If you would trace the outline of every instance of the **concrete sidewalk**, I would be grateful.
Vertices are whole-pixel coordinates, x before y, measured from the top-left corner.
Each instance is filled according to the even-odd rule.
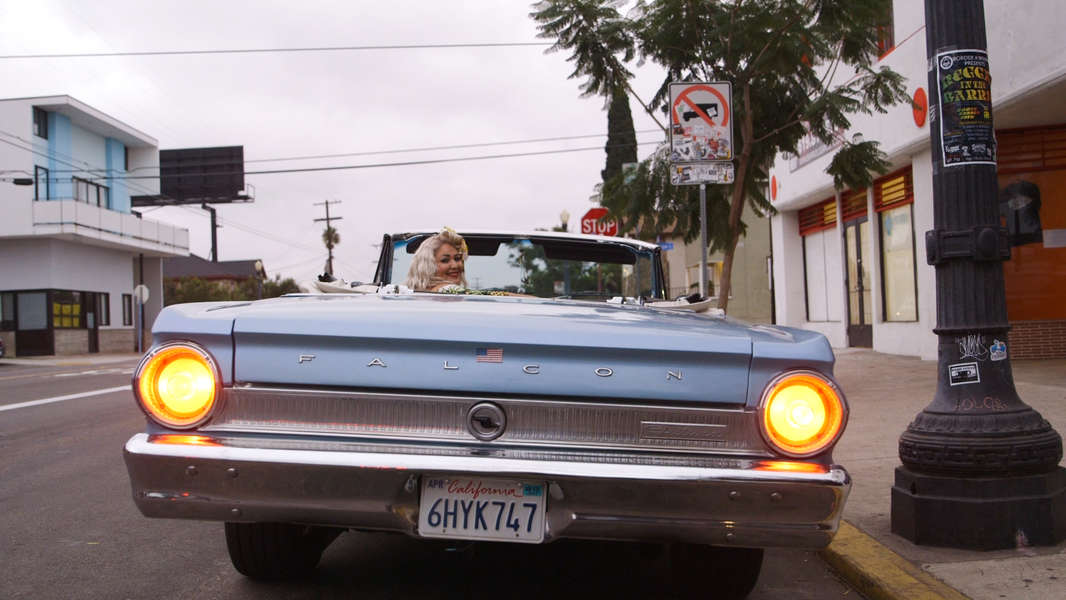
[[[845,525],[824,556],[841,571],[851,584],[869,598],[961,598],[959,592],[975,600],[1066,598],[1066,542],[1053,547],[1022,547],[999,551],[971,551],[916,545],[890,532],[890,491],[894,478],[894,469],[901,464],[898,455],[898,438],[913,418],[932,401],[936,387],[936,362],[876,353],[866,349],[837,349],[836,376],[850,404],[849,425],[833,456],[853,477],[853,487],[844,512]],[[1024,402],[1042,414],[1060,434],[1066,433],[1066,359],[1052,360],[1011,361],[1018,393]]]

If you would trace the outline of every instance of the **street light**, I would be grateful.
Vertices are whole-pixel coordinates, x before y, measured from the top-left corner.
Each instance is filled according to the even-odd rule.
[[[568,231],[568,222],[570,217],[570,213],[564,209],[560,214],[560,219],[563,233],[564,232]]]
[[[891,495],[891,530],[914,543],[987,550],[1014,547],[1018,544],[1054,545],[1066,538],[1066,469],[1057,465],[1062,457],[1062,438],[1042,416],[1022,401],[1015,388],[1007,346],[1009,328],[1002,262],[1011,256],[1006,230],[1000,224],[994,135],[983,2],[979,0],[925,0],[929,90],[937,90],[936,115],[930,127],[934,229],[926,233],[926,261],[935,267],[937,301],[938,383],[933,401],[916,416],[899,439],[900,466],[896,468]],[[952,124],[964,110],[975,115],[961,131]]]
[[[264,273],[264,268],[263,264],[261,260],[256,260],[254,266],[258,289],[257,294],[257,299],[262,299],[262,292]]]
[[[0,177],[0,181],[7,181],[15,185],[22,186],[31,186],[35,184],[35,180],[31,177]],[[2,170],[0,173],[4,175],[15,173],[23,173],[27,175],[31,175],[28,171],[22,170]]]

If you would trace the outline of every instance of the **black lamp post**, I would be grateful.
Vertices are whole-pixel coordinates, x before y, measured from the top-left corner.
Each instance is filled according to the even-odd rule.
[[[932,146],[934,229],[926,233],[927,262],[935,266],[937,293],[938,387],[933,402],[918,415],[899,439],[901,466],[896,468],[891,511],[892,531],[918,544],[977,549],[1007,548],[1020,544],[1053,545],[1066,538],[1066,470],[1058,466],[1062,456],[1062,438],[1040,414],[1022,402],[1015,389],[1007,346],[1008,330],[1002,262],[1011,256],[1006,229],[1000,225],[995,147],[983,5],[982,0],[925,0],[930,97],[934,106],[930,130]]]

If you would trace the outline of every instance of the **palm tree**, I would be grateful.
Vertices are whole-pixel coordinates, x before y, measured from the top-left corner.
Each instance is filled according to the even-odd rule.
[[[326,274],[333,275],[333,256],[332,251],[335,246],[340,243],[340,237],[337,230],[331,226],[327,226],[322,235],[322,239],[329,253],[326,265]]]

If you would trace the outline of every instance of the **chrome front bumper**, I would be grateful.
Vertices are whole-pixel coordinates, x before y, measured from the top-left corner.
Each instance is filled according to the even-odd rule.
[[[675,459],[654,456],[589,453],[509,452],[483,448],[430,445],[385,446],[331,441],[284,440],[255,436],[151,435],[140,433],[128,440],[124,453],[136,506],[148,517],[254,522],[292,522],[417,534],[421,476],[429,474],[538,479],[548,483],[545,542],[561,538],[680,541],[726,546],[823,548],[828,545],[836,531],[851,484],[849,474],[840,466],[827,467],[801,462],[715,458]]]

